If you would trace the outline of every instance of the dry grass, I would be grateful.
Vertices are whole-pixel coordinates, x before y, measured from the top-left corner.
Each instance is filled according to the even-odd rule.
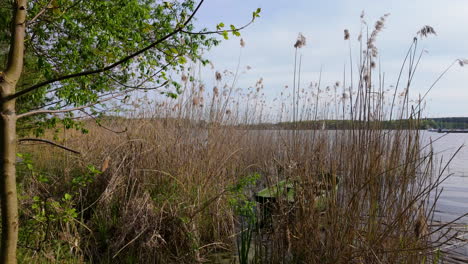
[[[372,65],[376,50],[373,39],[361,55],[356,81],[346,87],[338,82],[323,93],[319,85],[313,85],[297,97],[299,109],[287,110],[288,97],[280,99],[280,112],[273,115],[262,98],[262,81],[244,95],[224,84],[227,74],[216,73],[216,86],[207,93],[201,84],[185,80],[185,93],[177,100],[165,99],[143,105],[141,111],[125,118],[111,118],[104,120],[103,125],[117,131],[126,128],[128,132],[117,134],[91,123],[89,135],[69,133],[61,137],[67,145],[83,153],[80,157],[43,146],[23,146],[22,151],[32,153],[37,171],[47,172],[48,182],[39,181],[37,175],[26,169],[21,170],[23,241],[27,241],[29,249],[23,247],[25,259],[56,262],[125,263],[190,263],[207,261],[214,252],[234,251],[241,220],[232,207],[232,187],[253,173],[262,175],[256,186],[245,190],[247,197],[252,197],[252,192],[286,179],[295,184],[295,203],[279,201],[273,214],[271,227],[254,231],[256,261],[263,263],[423,263],[435,259],[434,249],[445,239],[429,221],[435,209],[429,199],[443,179],[434,173],[430,146],[420,146],[419,131],[411,129],[383,130],[380,121],[387,120],[392,113],[400,118],[412,117],[416,125],[420,114],[410,108],[408,97],[409,85],[400,97],[384,97],[384,85]],[[262,131],[239,129],[236,124],[248,124],[266,120],[284,121],[293,110],[302,119],[342,118],[355,120],[354,129],[339,131]],[[326,210],[317,209],[317,186],[329,186]],[[89,174],[85,168],[90,163],[97,168],[106,167],[104,173],[91,175],[86,184],[77,184],[75,179]],[[32,209],[35,195],[42,201],[56,201],[58,205],[43,203],[40,210]],[[68,217],[64,212],[69,208],[76,208],[77,217]],[[71,200],[64,201],[64,193],[72,194]],[[375,26],[379,32],[382,28],[382,21]]]

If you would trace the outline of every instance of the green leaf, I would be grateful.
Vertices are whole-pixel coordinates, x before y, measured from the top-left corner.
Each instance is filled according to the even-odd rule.
[[[177,99],[178,95],[174,93],[170,92],[166,93],[167,96],[174,99]]]
[[[44,183],[48,183],[49,181],[49,179],[45,176],[41,174],[38,174],[37,178],[39,182]]]
[[[70,193],[65,193],[64,197],[64,201],[68,201],[72,199],[72,195],[68,194]]]
[[[172,47],[169,48],[170,53],[174,54],[178,54],[178,53],[177,49],[176,49]]]
[[[224,39],[228,40],[229,39],[228,32],[226,31],[224,31],[221,33],[224,38]]]
[[[216,27],[217,30],[222,30],[220,29],[224,28],[225,24],[224,26],[224,23],[220,22],[222,23],[219,23]]]
[[[187,63],[187,59],[184,57],[179,57],[178,60],[179,65],[180,64],[184,64]]]
[[[257,8],[257,10],[253,12],[253,19],[258,18],[256,17],[260,17],[261,8]]]

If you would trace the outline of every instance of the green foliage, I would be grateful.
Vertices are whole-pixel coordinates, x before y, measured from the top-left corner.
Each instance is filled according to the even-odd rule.
[[[254,173],[254,174],[241,178],[239,182],[229,188],[230,196],[228,201],[230,205],[233,209],[236,215],[241,216],[240,225],[241,230],[238,236],[238,244],[237,242],[239,261],[241,264],[248,263],[248,258],[253,231],[256,224],[255,202],[250,200],[246,194],[247,188],[254,186],[259,178],[261,177],[259,173]]]
[[[118,61],[130,54],[141,49],[171,33],[182,25],[194,11],[196,1],[190,0],[169,2],[154,0],[77,1],[71,0],[37,0],[28,2],[28,20],[26,32],[26,49],[23,74],[17,86],[18,91],[24,90],[34,84],[62,76],[100,68]],[[189,60],[207,65],[208,60],[201,58],[203,50],[219,44],[219,40],[209,36],[207,29],[202,29],[199,34],[189,34],[182,32],[164,41],[135,59],[127,61],[110,71],[102,73],[73,78],[42,87],[22,96],[17,99],[17,113],[21,114],[38,109],[54,110],[84,105],[96,102],[104,95],[117,91],[129,91],[127,84],[149,83],[162,84],[185,69]],[[46,114],[21,119],[18,127],[20,135],[25,135],[31,132],[36,136],[42,136],[45,130],[60,123],[67,123],[66,128],[76,128],[69,124],[76,122],[72,115],[68,116],[69,120],[57,119],[50,121]],[[1,1],[0,6],[0,61],[6,64],[11,35],[10,28],[13,8],[12,1]],[[181,85],[173,81],[166,84],[164,94],[175,99],[181,91]],[[185,26],[184,31],[194,31],[193,20]],[[232,35],[240,36],[239,29],[230,24]],[[261,9],[257,9],[252,14],[252,21],[259,16]],[[223,29],[226,25],[221,22],[216,27],[217,31]],[[221,36],[228,40],[228,31],[222,31]],[[85,133],[85,129],[77,128]]]
[[[258,180],[259,178],[260,180],[261,175],[257,173],[255,173],[246,177],[240,178],[239,182],[231,186],[230,185],[229,191],[234,194],[242,194],[243,192],[247,187],[255,185]]]
[[[18,92],[34,84],[62,76],[100,68],[111,64],[157,41],[180,27],[195,9],[195,0],[164,2],[156,0],[120,0],[108,1],[38,0],[28,2],[28,23],[26,39],[25,69],[17,88]],[[110,71],[61,81],[41,88],[20,97],[17,101],[17,113],[21,114],[36,109],[44,109],[53,110],[81,106],[97,102],[101,97],[113,92],[126,92],[130,89],[125,84],[133,85],[145,82],[149,84],[161,84],[185,70],[188,61],[207,63],[202,57],[202,50],[219,44],[219,41],[204,34],[193,34],[179,33],[156,46],[135,59],[127,61]],[[37,136],[41,136],[45,130],[62,122],[68,129],[73,128],[81,129],[71,124],[76,122],[72,115],[49,122],[47,114],[24,118],[18,127],[21,134],[32,132]],[[2,1],[0,11],[0,59],[5,62],[7,56],[10,37],[11,3]],[[175,99],[181,91],[181,85],[171,80],[164,88],[167,95]],[[192,21],[183,29],[187,31],[195,31]],[[225,27],[222,22],[217,27]]]
[[[230,205],[233,209],[236,214],[242,216],[247,217],[251,221],[255,221],[255,202],[250,201],[246,193],[247,188],[254,186],[259,178],[261,177],[259,173],[254,173],[254,174],[241,178],[239,182],[229,188],[230,195],[228,200]]]
[[[83,188],[94,182],[94,180],[99,174],[103,173],[97,169],[92,165],[88,165],[87,168],[87,173],[83,174],[79,174],[75,176],[72,180],[72,184],[75,190],[76,189]]]
[[[434,256],[433,255],[433,259],[432,263],[434,264],[441,263],[439,262],[443,259],[442,257],[442,253],[440,249],[437,249]]]
[[[224,23],[220,22],[222,23],[219,23],[216,27],[217,30],[222,30],[220,29],[224,28],[225,24],[224,26]]]
[[[34,178],[39,182],[45,184],[50,182],[50,180],[46,175],[42,173],[34,167],[33,162],[31,156],[31,154],[27,153],[17,153],[17,157],[19,160],[19,162],[17,162],[18,169],[20,170],[24,170],[30,173],[30,175]]]
[[[253,19],[260,17],[261,9],[262,8],[257,8],[253,13]]]
[[[228,34],[228,33],[226,30],[221,33],[224,39],[228,40],[229,39]]]
[[[26,244],[30,247],[40,251],[45,247],[52,248],[57,241],[49,240],[59,230],[67,225],[67,232],[71,232],[77,228],[79,215],[78,210],[82,194],[86,192],[88,187],[101,172],[92,165],[87,166],[84,172],[78,170],[71,173],[71,180],[62,185],[57,188],[56,183],[56,179],[51,174],[43,172],[35,166],[32,157],[29,153],[17,153],[18,160],[17,164],[19,175],[19,181],[29,185],[38,185],[40,190],[46,190],[48,191],[29,193],[20,191],[20,200],[24,206],[20,212],[20,216],[22,223],[22,227],[20,230],[20,244]]]

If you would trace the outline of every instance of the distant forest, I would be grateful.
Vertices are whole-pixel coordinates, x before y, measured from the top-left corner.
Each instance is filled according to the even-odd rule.
[[[414,129],[427,129],[431,128],[452,129],[468,129],[468,117],[445,117],[443,118],[429,118],[417,120],[407,120],[409,119],[378,122],[371,122],[367,123],[362,121],[340,120],[328,120],[306,121],[299,121],[296,123],[291,122],[269,123],[253,124],[246,127],[251,129],[299,129],[303,130],[324,129],[334,130],[349,129],[357,126],[360,127],[370,126],[375,128],[388,129],[405,129],[409,128]]]

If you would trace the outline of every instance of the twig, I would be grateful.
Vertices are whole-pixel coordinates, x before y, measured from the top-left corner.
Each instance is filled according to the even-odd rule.
[[[44,13],[49,7],[53,0],[49,0],[49,2],[34,16],[31,20],[27,22],[27,25],[30,25],[32,23]]]
[[[116,254],[112,257],[113,259],[117,257],[117,255],[129,245],[135,241],[143,234],[148,230],[146,229],[145,229],[141,232],[134,238],[125,245],[118,251],[117,250]]]
[[[25,142],[31,141],[36,142],[40,142],[49,144],[54,146],[71,152],[76,154],[81,155],[81,153],[77,151],[64,146],[48,140],[35,138],[23,138],[18,140],[20,143]]]
[[[224,30],[208,31],[193,32],[182,30],[181,31],[181,32],[192,35],[201,35],[218,34],[222,34],[225,32],[236,32],[241,30],[247,27],[253,23],[255,19],[255,17],[253,17],[251,21],[245,25],[241,27],[233,29],[228,30]]]
[[[126,88],[136,90],[147,90],[145,91],[152,90],[156,90],[160,88],[161,88],[169,83],[169,81],[166,81],[160,85],[155,87],[143,87],[141,86],[145,83],[144,82],[138,85],[134,86],[123,83],[118,80],[111,75],[107,75],[106,73],[106,75],[118,84]]]
[[[97,118],[91,114],[82,109],[80,110],[78,110],[93,119],[98,125],[100,127],[111,132],[116,133],[114,134],[119,134],[127,132],[127,128],[124,128],[126,129],[120,131],[116,131],[112,129],[102,125],[103,124],[100,124]]]
[[[75,111],[80,110],[108,101],[124,94],[121,93],[104,99],[97,102],[82,106],[73,108],[56,110],[39,110],[27,112],[19,115],[17,115],[17,119],[18,119],[29,116],[39,114],[50,114],[63,113]]]

